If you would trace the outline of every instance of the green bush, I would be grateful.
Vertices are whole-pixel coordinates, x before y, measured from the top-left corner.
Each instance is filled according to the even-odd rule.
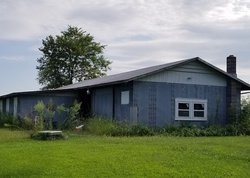
[[[91,134],[98,135],[120,136],[149,136],[154,135],[153,129],[151,129],[143,125],[131,125],[126,122],[118,122],[118,121],[106,118],[99,118],[95,117],[95,118],[88,119],[86,123],[85,124],[85,131]]]
[[[0,116],[0,127],[4,127],[5,123],[6,124],[10,126],[12,125],[19,126],[19,121],[17,117],[10,113],[1,113]]]
[[[154,131],[148,127],[144,125],[135,125],[131,126],[131,128],[129,134],[131,136],[151,136],[155,135]]]
[[[23,129],[28,130],[35,130],[35,124],[34,120],[27,116],[25,116],[22,121],[21,126]]]

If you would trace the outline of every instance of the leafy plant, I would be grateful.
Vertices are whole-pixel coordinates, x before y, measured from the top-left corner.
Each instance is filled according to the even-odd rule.
[[[46,108],[45,106],[45,111],[48,117],[48,129],[51,130],[52,130],[53,126],[52,125],[52,120],[55,113],[56,108],[55,108],[53,100],[50,98],[49,103],[48,103]]]
[[[3,113],[1,113],[0,118],[0,127],[4,127],[4,124],[13,125],[19,126],[17,125],[19,125],[18,120],[18,118],[12,114],[7,112]]]
[[[44,128],[44,119],[43,114],[45,107],[44,103],[42,102],[44,101],[38,101],[38,103],[34,106],[34,110],[38,113],[38,120],[36,122],[36,126],[35,126],[37,130],[43,130]]]
[[[65,129],[69,129],[70,128],[75,124],[76,124],[77,120],[77,116],[79,113],[80,108],[81,110],[81,103],[82,105],[81,101],[80,103],[75,100],[73,104],[73,106],[69,107],[68,110],[66,118],[62,123],[61,126],[61,128]],[[62,108],[63,107],[59,108],[62,109]]]

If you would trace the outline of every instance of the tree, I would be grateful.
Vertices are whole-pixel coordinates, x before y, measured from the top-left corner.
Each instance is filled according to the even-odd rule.
[[[38,71],[38,76],[37,81],[43,86],[43,89],[52,89],[67,85],[84,80],[104,76],[105,74],[110,68],[111,61],[105,59],[103,55],[103,51],[105,46],[98,43],[94,41],[94,37],[84,31],[80,28],[69,26],[67,30],[61,32],[61,35],[51,36],[51,35],[42,40],[42,47],[38,49],[43,53],[43,56],[37,59],[39,65],[35,67]]]

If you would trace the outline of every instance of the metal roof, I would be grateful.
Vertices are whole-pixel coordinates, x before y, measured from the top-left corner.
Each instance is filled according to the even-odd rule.
[[[71,92],[67,90],[66,91],[64,90],[40,90],[36,91],[27,91],[19,92],[15,92],[8,94],[0,96],[0,99],[14,97],[19,96],[23,95],[21,96],[28,95],[46,95],[51,96],[49,95],[58,96],[71,96],[75,95]]]
[[[94,79],[86,80],[73,84],[61,87],[55,90],[79,89],[84,88],[90,88],[100,86],[110,85],[112,84],[125,83],[146,76],[165,70],[167,70],[190,62],[197,61],[198,61],[204,64],[222,74],[228,78],[230,78],[240,83],[241,85],[241,90],[250,90],[250,85],[247,83],[237,78],[207,62],[198,57],[194,57],[196,58],[187,59],[174,62],[155,66],[145,68],[131,71],[117,74],[113,75],[96,78]]]

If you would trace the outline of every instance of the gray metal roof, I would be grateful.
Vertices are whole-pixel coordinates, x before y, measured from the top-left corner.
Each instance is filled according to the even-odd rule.
[[[136,70],[131,71],[103,77],[87,80],[82,81],[77,83],[61,87],[56,90],[60,90],[75,89],[86,88],[90,88],[100,86],[110,85],[112,84],[125,83],[136,79],[156,73],[157,73],[163,70],[167,70],[190,62],[197,61],[198,61],[204,64],[222,74],[238,82],[242,85],[241,89],[244,90],[250,90],[250,85],[247,83],[231,75],[224,71],[205,61],[198,57],[197,57],[189,59],[183,60],[182,60],[170,63],[154,66]]]

